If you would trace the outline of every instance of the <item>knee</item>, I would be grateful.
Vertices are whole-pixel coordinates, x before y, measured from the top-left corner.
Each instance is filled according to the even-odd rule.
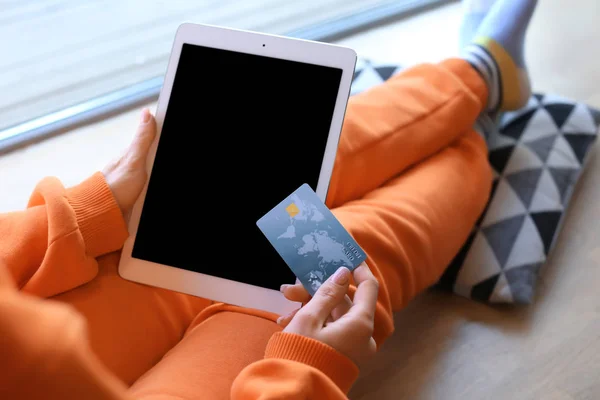
[[[464,184],[464,190],[467,190],[473,195],[464,197],[472,200],[469,206],[479,211],[479,213],[483,212],[490,196],[493,178],[492,170],[488,160],[488,150],[487,145],[483,137],[473,130],[471,130],[459,139],[457,141],[453,147],[458,154],[461,165],[460,172],[462,180]]]

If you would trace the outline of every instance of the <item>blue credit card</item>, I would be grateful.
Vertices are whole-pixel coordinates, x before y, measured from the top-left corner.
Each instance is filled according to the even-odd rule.
[[[340,267],[344,266],[352,271],[366,259],[366,254],[311,188],[308,184],[304,184],[256,222],[258,227],[311,295]]]

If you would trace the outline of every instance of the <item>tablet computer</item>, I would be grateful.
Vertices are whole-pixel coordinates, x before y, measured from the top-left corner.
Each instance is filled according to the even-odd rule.
[[[132,212],[129,223],[130,236],[124,245],[119,267],[119,274],[126,279],[223,302],[282,314],[297,308],[297,304],[287,301],[279,291],[281,283],[295,283],[295,277],[256,226],[256,221],[276,204],[302,184],[307,182],[322,200],[326,199],[356,60],[356,52],[347,48],[328,44],[204,25],[182,24],[177,31],[156,112],[158,133],[148,158],[148,181]]]

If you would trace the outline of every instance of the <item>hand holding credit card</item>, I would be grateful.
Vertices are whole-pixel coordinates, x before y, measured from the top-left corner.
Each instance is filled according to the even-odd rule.
[[[257,221],[257,226],[294,273],[309,293],[313,295],[321,285],[340,267],[347,267],[351,272],[366,259],[366,254],[311,188],[308,184],[304,184]]]

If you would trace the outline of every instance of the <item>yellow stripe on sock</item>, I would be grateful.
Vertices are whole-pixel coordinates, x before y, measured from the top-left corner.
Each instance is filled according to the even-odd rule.
[[[474,43],[486,49],[495,60],[501,76],[502,88],[502,102],[499,109],[506,110],[516,110],[521,108],[526,105],[530,95],[530,87],[528,75],[526,71],[518,67],[508,52],[496,41],[488,37],[481,36],[474,39]]]

